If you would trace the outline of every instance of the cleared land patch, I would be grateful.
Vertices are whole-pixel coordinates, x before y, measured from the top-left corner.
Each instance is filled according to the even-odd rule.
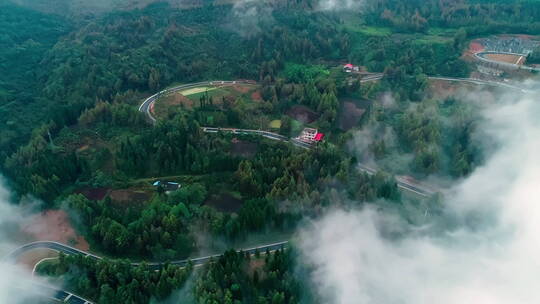
[[[255,143],[240,140],[236,139],[233,139],[231,146],[231,153],[236,156],[239,156],[249,158],[253,156],[254,156],[257,151],[258,145]]]
[[[48,241],[54,241],[70,245],[85,251],[89,250],[89,246],[86,240],[81,236],[76,233],[70,221],[67,213],[62,210],[48,210],[32,217],[25,226],[23,226],[22,230],[33,237],[37,240]]]
[[[194,88],[187,89],[179,92],[181,95],[188,96],[196,94],[201,93],[208,91],[211,91],[217,89],[217,87],[196,87]]]
[[[278,129],[280,128],[282,123],[281,120],[272,120],[269,125],[270,128],[274,129]]]
[[[235,212],[240,209],[243,203],[240,199],[236,197],[229,193],[222,193],[218,195],[212,195],[210,199],[205,202],[204,204],[212,207],[220,211],[225,212]]]
[[[292,107],[285,113],[294,119],[299,121],[305,124],[306,123],[311,123],[318,119],[319,118],[319,114],[318,114],[307,107],[301,105],[297,105]]]
[[[110,196],[113,201],[120,203],[139,203],[147,201],[150,197],[150,194],[145,191],[138,190],[134,189],[120,189],[118,190],[114,190],[110,192]]]
[[[366,111],[366,109],[361,108],[357,106],[356,102],[348,101],[343,102],[343,107],[340,114],[339,119],[339,126],[342,130],[346,131],[356,126]]]
[[[24,253],[23,255],[18,258],[18,263],[22,264],[23,266],[29,270],[32,270],[37,263],[43,259],[48,258],[54,258],[59,256],[58,252],[48,249],[43,249],[39,248],[41,249],[36,249],[29,252]]]
[[[514,55],[508,54],[497,54],[489,53],[491,54],[486,54],[485,57],[491,60],[513,64],[519,64],[520,60],[523,56]]]
[[[194,108],[199,107],[200,103],[201,97],[205,96],[211,99],[211,105],[220,107],[225,102],[232,104],[239,98],[249,102],[258,101],[262,100],[259,86],[252,84],[236,84],[232,85],[226,84],[211,86],[207,85],[187,89],[164,96],[158,99],[155,103],[155,107],[154,112],[158,118],[167,118],[174,114],[180,110],[191,110]]]
[[[77,194],[81,194],[90,200],[94,200],[96,201],[104,199],[107,194],[108,194],[110,190],[111,189],[102,187],[100,188],[90,188],[86,187],[88,188],[81,188],[76,190],[75,193]]]
[[[192,109],[194,104],[193,100],[192,100],[185,96],[180,94],[175,93],[161,98],[156,101],[155,109],[155,114],[159,117],[167,117],[175,112],[178,108],[183,107],[187,109]]]

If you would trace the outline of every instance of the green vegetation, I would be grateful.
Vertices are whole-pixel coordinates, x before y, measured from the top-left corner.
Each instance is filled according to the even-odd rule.
[[[43,208],[67,208],[78,221],[77,228],[91,244],[91,249],[112,258],[164,261],[197,256],[206,250],[218,252],[256,236],[290,232],[306,219],[316,218],[338,205],[355,208],[374,201],[382,212],[391,208],[405,215],[427,202],[402,195],[392,174],[454,178],[467,177],[482,160],[482,152],[472,137],[478,118],[478,109],[457,99],[428,97],[429,76],[468,77],[471,68],[460,58],[471,37],[501,33],[532,33],[540,28],[540,6],[525,1],[515,7],[503,2],[416,0],[409,1],[377,0],[362,13],[350,12],[338,15],[314,10],[315,0],[268,4],[271,17],[246,28],[230,6],[204,1],[198,6],[180,9],[161,2],[142,8],[71,19],[40,13],[11,4],[0,4],[0,42],[2,47],[0,85],[0,168],[19,197],[30,195],[44,201]],[[271,254],[251,256],[230,251],[199,270],[166,265],[154,273],[144,264],[134,268],[125,261],[103,260],[61,256],[58,263],[43,264],[39,272],[60,278],[66,288],[100,303],[145,303],[166,300],[176,289],[196,303],[307,303],[311,291],[296,276],[296,251],[281,250]],[[186,98],[190,106],[178,106],[181,101],[159,98],[155,107],[172,106],[159,114],[157,123],[152,124],[137,109],[143,99],[175,83],[215,80],[253,79],[258,84],[247,88],[221,87],[192,91]],[[295,137],[307,126],[326,134],[323,142],[306,150],[286,142],[255,136],[221,132],[204,133],[201,126],[275,130],[286,137]],[[366,101],[358,118],[346,131],[339,127],[338,117],[346,100]],[[345,73],[341,66],[345,61],[385,75],[380,81],[364,82],[362,73]],[[358,170],[367,156],[382,170],[371,175]],[[94,199],[78,193],[99,188],[111,190],[104,198]],[[170,192],[165,186],[152,187],[156,180],[181,182],[181,188]],[[229,199],[234,206],[223,211],[214,204]],[[369,144],[354,146],[359,130]],[[114,195],[123,192],[142,193],[142,197]],[[528,60],[535,62],[536,51]]]
[[[0,69],[3,73],[0,73],[0,158],[4,160],[6,156],[28,140],[29,135],[34,128],[46,120],[48,112],[46,108],[47,100],[39,92],[40,83],[47,74],[47,69],[40,64],[46,56],[48,50],[52,48],[62,35],[66,34],[71,29],[70,22],[56,16],[43,14],[8,3],[0,2]]]
[[[527,64],[540,64],[540,48],[536,48],[532,53],[527,56],[527,61],[526,59]]]
[[[40,274],[52,276],[62,276],[63,280],[72,287],[72,291],[87,299],[91,299],[97,303],[148,303],[152,300],[165,300],[171,293],[184,285],[192,270],[191,266],[181,268],[177,266],[165,265],[158,271],[154,271],[144,264],[134,267],[126,261],[97,260],[81,256],[66,256],[61,254],[57,263],[44,263],[37,270]]]

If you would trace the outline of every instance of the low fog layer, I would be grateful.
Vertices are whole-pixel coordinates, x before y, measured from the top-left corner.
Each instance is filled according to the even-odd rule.
[[[30,271],[3,259],[9,254],[17,246],[16,242],[23,236],[20,233],[20,228],[25,219],[29,218],[32,207],[22,208],[9,203],[9,199],[10,195],[0,177],[0,303],[18,304],[29,303],[36,303],[36,299],[42,299],[46,298],[45,291],[37,287],[36,283],[43,284],[36,279],[33,279]],[[35,295],[39,292],[41,295]]]
[[[365,0],[320,0],[319,3],[319,9],[321,10],[344,11],[357,10],[362,9],[365,3]]]
[[[468,178],[445,193],[445,218],[452,218],[454,225],[436,234],[434,227],[425,227],[396,240],[383,237],[381,231],[388,228],[405,231],[411,229],[398,218],[386,216],[369,208],[355,211],[334,211],[300,233],[300,244],[305,263],[314,266],[313,282],[325,303],[347,304],[434,303],[446,304],[461,303],[520,304],[540,303],[540,293],[536,292],[540,283],[540,134],[540,110],[539,93],[519,99],[502,98],[497,105],[484,112],[485,121],[480,130],[493,140],[498,148],[492,152],[485,165],[479,168]]]

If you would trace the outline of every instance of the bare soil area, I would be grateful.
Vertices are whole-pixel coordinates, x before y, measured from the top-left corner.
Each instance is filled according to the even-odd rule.
[[[465,92],[467,90],[473,90],[478,87],[473,84],[453,82],[440,80],[430,80],[430,85],[427,94],[430,98],[432,98],[440,100],[444,100],[457,94],[461,92]]]
[[[251,99],[255,101],[262,101],[261,91],[260,93],[260,91],[256,91],[251,94]]]
[[[253,88],[252,86],[240,85],[232,85],[231,87],[236,91],[243,94],[249,93]]]
[[[220,211],[225,212],[235,212],[240,209],[243,203],[241,200],[228,193],[222,193],[218,195],[212,195],[204,204],[212,207]]]
[[[76,189],[75,193],[84,195],[87,199],[91,200],[95,200],[95,201],[104,199],[107,194],[109,193],[110,189],[108,188],[81,188],[77,190]]]
[[[27,224],[22,227],[22,230],[33,237],[34,239],[44,241],[54,241],[66,244],[82,250],[88,250],[89,246],[86,240],[82,236],[77,234],[70,221],[68,214],[62,210],[48,210],[32,217]]]
[[[342,130],[347,131],[356,126],[366,111],[367,110],[357,107],[356,103],[349,101],[343,102],[343,107],[340,114],[339,119],[339,126]]]
[[[518,62],[523,57],[521,56],[506,54],[485,54],[486,58],[496,61],[501,62],[509,63],[513,64],[517,64]]]
[[[253,276],[255,271],[257,271],[259,275],[259,279],[264,279],[264,273],[263,269],[266,263],[264,258],[260,258],[258,259],[252,258],[249,262],[247,272],[248,270],[248,274],[252,277]]]
[[[178,107],[182,106],[188,109],[192,109],[194,102],[187,97],[179,93],[176,93],[163,97],[156,101],[156,103],[154,111],[158,117],[167,117],[171,113],[175,111]]]
[[[256,143],[249,142],[236,139],[233,139],[231,147],[231,153],[236,156],[244,157],[248,158],[252,157],[256,154],[258,146]]]
[[[291,107],[286,113],[286,114],[295,119],[303,123],[309,123],[313,122],[319,118],[318,114],[307,107],[302,105],[298,105]]]
[[[25,253],[21,256],[19,257],[17,262],[21,265],[27,269],[31,271],[38,262],[43,259],[48,258],[58,257],[58,253],[52,250],[48,249],[36,249]]]
[[[151,195],[147,192],[139,190],[131,189],[120,189],[116,190],[112,190],[110,193],[110,196],[113,201],[120,203],[141,203],[146,201],[151,198],[150,197]]]

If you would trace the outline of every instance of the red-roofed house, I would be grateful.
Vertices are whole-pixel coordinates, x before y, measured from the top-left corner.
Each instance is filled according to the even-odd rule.
[[[298,140],[311,144],[315,142],[320,142],[324,138],[324,134],[317,131],[317,129],[309,128],[305,128],[297,138]]]
[[[349,63],[343,66],[344,71],[349,73],[353,71],[358,72],[360,70],[359,67]]]

